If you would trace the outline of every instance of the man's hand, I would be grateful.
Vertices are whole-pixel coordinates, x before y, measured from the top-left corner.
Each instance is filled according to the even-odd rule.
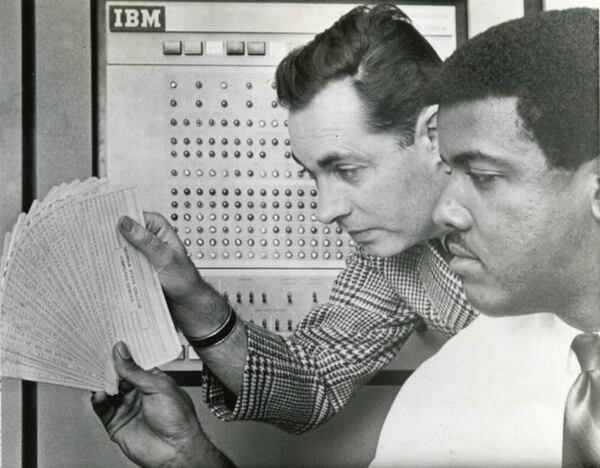
[[[145,255],[153,266],[159,273],[160,281],[165,293],[171,300],[185,302],[196,292],[202,282],[193,263],[187,255],[183,244],[167,220],[161,215],[157,213],[145,212],[144,216],[146,223],[145,228],[127,216],[123,216],[119,221],[119,229],[124,238]]]
[[[108,396],[104,391],[92,394],[92,406],[105,427],[110,437],[121,449],[128,458],[143,467],[223,467],[232,465],[206,437],[198,420],[191,398],[168,376],[158,369],[144,371],[133,361],[124,343],[117,343],[112,352],[117,373],[123,379],[120,384],[121,393],[116,396]]]
[[[144,254],[157,271],[174,321],[184,334],[196,337],[205,335],[222,324],[228,311],[227,303],[216,290],[201,278],[178,236],[167,220],[159,214],[146,212],[144,215],[146,223],[145,228],[127,216],[122,217],[119,221],[119,230],[128,242]]]

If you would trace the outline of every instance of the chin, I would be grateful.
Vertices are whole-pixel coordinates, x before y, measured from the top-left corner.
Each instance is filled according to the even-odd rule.
[[[523,313],[506,294],[493,288],[489,288],[481,285],[471,285],[468,281],[464,281],[464,287],[465,293],[469,302],[474,309],[487,316],[498,317],[520,315]]]
[[[376,241],[372,242],[358,243],[368,254],[379,257],[388,257],[399,254],[409,248],[413,244],[397,242]]]

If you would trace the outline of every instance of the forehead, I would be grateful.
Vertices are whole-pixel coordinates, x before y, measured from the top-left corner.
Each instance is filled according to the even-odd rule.
[[[314,96],[307,106],[299,110],[291,111],[289,116],[290,132],[298,136],[311,133],[316,129],[323,128],[342,131],[351,126],[358,128],[366,129],[366,108],[358,93],[349,79],[331,81],[318,93]]]
[[[294,152],[303,162],[321,158],[328,154],[363,154],[366,158],[370,153],[369,149],[370,145],[381,145],[386,139],[372,132],[367,125],[367,110],[358,93],[349,80],[341,80],[330,83],[318,93],[306,107],[290,112],[288,121],[289,131]]]
[[[545,165],[546,159],[540,147],[528,133],[517,111],[517,97],[500,97],[498,98],[489,98],[443,106],[439,108],[438,125],[441,152],[445,159],[451,162],[453,158],[469,153],[480,153],[494,157],[517,166],[526,166],[533,162]]]

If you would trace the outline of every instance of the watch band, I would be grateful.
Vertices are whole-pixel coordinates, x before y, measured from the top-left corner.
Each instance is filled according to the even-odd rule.
[[[186,336],[187,341],[195,348],[204,348],[216,345],[226,340],[234,329],[237,322],[237,316],[232,307],[228,305],[229,312],[226,319],[223,324],[210,334],[203,337],[196,337]]]

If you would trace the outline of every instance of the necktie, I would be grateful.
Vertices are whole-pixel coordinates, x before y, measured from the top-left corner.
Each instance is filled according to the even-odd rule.
[[[586,333],[575,336],[572,344],[572,348],[576,355],[581,367],[581,372],[568,393],[565,407],[563,441],[563,467],[600,467],[600,336],[594,334]]]

